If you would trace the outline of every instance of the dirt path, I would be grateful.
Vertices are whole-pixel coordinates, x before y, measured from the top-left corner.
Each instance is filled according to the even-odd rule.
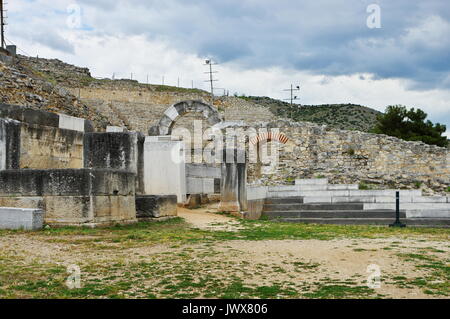
[[[239,231],[239,222],[234,218],[214,213],[217,209],[217,204],[212,204],[205,207],[194,210],[190,210],[185,208],[178,208],[178,216],[184,218],[192,227],[205,230]]]

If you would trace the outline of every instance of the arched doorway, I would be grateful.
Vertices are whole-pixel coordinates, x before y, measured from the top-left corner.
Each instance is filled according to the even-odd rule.
[[[280,149],[287,144],[290,140],[285,134],[277,132],[264,132],[266,133],[261,133],[249,140],[249,142],[252,147],[256,147],[256,157],[249,164],[249,172],[248,177],[250,182],[261,179],[265,175],[275,174],[280,162]]]
[[[149,132],[149,136],[160,136],[171,135],[172,129],[179,117],[180,117],[188,113],[198,113],[202,114],[211,127],[212,126],[223,121],[218,111],[212,106],[207,104],[200,101],[193,101],[183,101],[175,104],[168,108],[159,122],[158,125],[150,127]]]

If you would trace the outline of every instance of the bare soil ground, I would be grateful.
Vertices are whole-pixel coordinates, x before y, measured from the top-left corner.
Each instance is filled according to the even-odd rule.
[[[129,228],[94,230],[54,230],[43,232],[0,232],[0,298],[61,298],[74,297],[87,298],[319,298],[449,298],[449,256],[450,246],[447,233],[430,235],[421,233],[408,236],[392,236],[381,233],[378,239],[353,236],[326,240],[310,239],[295,239],[272,240],[253,238],[251,232],[240,239],[240,232],[249,227],[239,220],[227,216],[210,213],[212,207],[192,211],[181,208],[179,214],[186,222],[141,225],[139,229]],[[77,265],[81,268],[82,288],[70,291],[65,285],[68,265]],[[367,287],[369,265],[376,265],[381,270],[381,287],[374,289]],[[251,231],[258,232],[261,227],[277,227],[270,224],[262,226],[258,223],[252,226]],[[220,238],[209,238],[210,234],[222,234]]]

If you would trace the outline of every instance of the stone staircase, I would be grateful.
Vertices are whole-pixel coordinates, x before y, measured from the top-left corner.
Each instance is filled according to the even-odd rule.
[[[268,187],[262,213],[265,218],[288,222],[326,224],[357,225],[388,225],[393,223],[396,215],[395,208],[395,196],[396,190],[359,190],[357,185],[330,185],[326,179],[314,179],[312,180],[297,180],[296,185]],[[401,221],[409,226],[420,227],[450,227],[450,197],[424,197],[419,190],[400,190],[401,198],[400,212]]]

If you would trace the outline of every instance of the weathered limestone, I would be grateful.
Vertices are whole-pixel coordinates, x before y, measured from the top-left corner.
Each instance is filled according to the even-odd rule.
[[[126,128],[117,126],[107,126],[106,131],[108,133],[123,133],[127,131]]]
[[[78,131],[62,129],[35,125],[31,126],[22,122],[20,133],[20,146],[16,146],[20,149],[20,155],[19,168],[38,169],[58,169],[83,168],[83,133]]]
[[[62,168],[83,168],[83,133],[71,130],[66,130],[47,126],[31,125],[12,120],[0,119],[0,169],[13,169],[26,168],[39,169]]]
[[[0,172],[0,205],[13,202],[17,205],[25,206],[29,208],[41,208],[45,210],[45,223],[58,226],[67,225],[101,226],[119,223],[129,223],[136,222],[135,196],[135,174],[123,171],[82,169],[72,169],[70,170],[6,170]]]
[[[0,118],[16,120],[31,125],[45,126],[64,129],[80,131],[81,132],[94,132],[94,127],[91,121],[70,116],[43,111],[15,105],[9,105],[0,103]]]
[[[245,158],[245,151],[237,149],[225,149],[223,152],[222,175],[221,186],[221,201],[218,207],[219,211],[232,212],[239,212],[247,210],[247,194],[246,190],[247,176],[247,166]]]
[[[82,132],[86,131],[85,130],[85,120],[83,119],[70,116],[62,114],[59,114],[59,125],[58,127],[62,129],[72,130]]]
[[[138,133],[87,133],[84,137],[84,168],[101,168],[123,170],[138,174]]]
[[[220,185],[219,188],[216,186],[220,184],[221,174],[221,168],[212,165],[204,164],[186,164],[187,188],[187,194],[211,194],[220,193]]]
[[[159,137],[148,137],[145,139],[144,150],[144,191],[145,195],[169,195],[176,194],[178,199],[178,203],[184,203],[186,199],[186,176],[185,165],[184,142],[174,140],[169,136],[161,136]]]
[[[200,101],[191,100],[177,103],[170,107],[165,111],[163,116],[159,122],[157,126],[152,126],[149,130],[149,136],[161,136],[170,135],[176,120],[187,113],[201,113],[211,126],[216,124],[222,121],[221,117],[217,110],[212,106],[207,104]]]
[[[0,118],[0,170],[9,169],[14,169],[19,168],[20,164],[20,133],[21,129],[20,122],[12,120],[6,120]]]
[[[265,186],[259,187],[247,187],[247,206],[248,204],[247,210],[244,214],[244,218],[251,220],[256,220],[260,218],[264,207],[265,201],[268,196],[268,187],[263,187]]]
[[[44,212],[39,209],[28,209],[16,208],[0,207],[0,229],[8,229],[15,230],[19,229],[28,230],[38,230],[43,228],[44,216]]]
[[[320,175],[327,178],[334,184],[359,184],[360,182],[377,184],[385,188],[414,188],[420,183],[427,193],[444,193],[446,188],[450,185],[450,154],[449,149],[425,144],[420,142],[410,142],[384,135],[378,135],[354,131],[339,130],[310,123],[296,123],[285,121],[278,121],[269,123],[248,125],[258,127],[275,127],[280,128],[280,132],[288,137],[291,142],[285,145],[279,143],[279,164],[273,173],[258,175],[258,169],[257,164],[251,163],[249,167],[249,181],[259,183],[263,185],[276,185],[283,184],[294,179],[309,178]]]
[[[139,221],[151,220],[164,217],[172,217],[177,216],[177,195],[137,195],[136,198],[136,205],[137,217]]]

